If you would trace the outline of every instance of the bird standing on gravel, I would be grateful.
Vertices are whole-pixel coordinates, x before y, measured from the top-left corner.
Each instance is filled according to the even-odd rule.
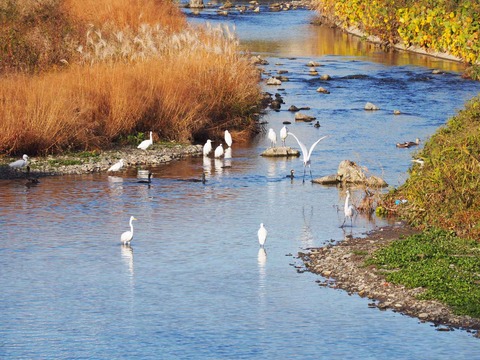
[[[153,144],[152,131],[150,131],[150,138],[141,142],[138,146],[137,148],[144,150],[145,150]]]
[[[107,171],[111,172],[115,172],[120,170],[124,165],[124,161],[123,159],[119,159],[121,160],[111,166]]]
[[[22,158],[22,159],[12,162],[9,165],[9,167],[17,169],[19,169],[26,166],[28,163],[29,158],[25,153]]]

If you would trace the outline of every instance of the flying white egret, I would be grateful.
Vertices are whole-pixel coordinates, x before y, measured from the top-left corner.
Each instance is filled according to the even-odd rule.
[[[286,126],[282,126],[284,127],[280,130],[280,137],[282,141],[283,146],[285,147],[286,145],[285,146],[285,141],[288,136],[288,128]]]
[[[212,150],[212,140],[208,139],[204,145],[203,148],[203,154],[204,156],[208,156]]]
[[[313,179],[310,164],[311,163],[310,158],[313,151],[313,150],[318,143],[327,137],[328,137],[328,135],[324,136],[319,139],[314,143],[312,145],[308,151],[306,147],[293,133],[289,132],[289,135],[291,135],[295,138],[301,149],[302,154],[303,158],[304,170],[303,183],[305,180],[305,176],[306,168],[308,165],[310,172],[310,174],[313,181]]]
[[[142,141],[137,147],[138,148],[144,150],[145,150],[150,146],[153,144],[152,131],[150,131],[150,138],[147,140]]]
[[[339,227],[343,227],[344,226],[347,219],[348,218],[350,219],[351,225],[352,227],[353,225],[353,220],[354,208],[352,204],[349,204],[350,194],[349,190],[347,188],[346,192],[346,196],[344,208],[344,220],[341,226]]]
[[[262,224],[261,222],[260,227],[257,233],[258,237],[258,240],[261,247],[263,247],[266,241],[267,235],[268,231],[267,233],[266,227],[265,229],[263,222]]]
[[[111,172],[115,172],[120,170],[124,165],[124,159],[119,159],[121,160],[111,166],[107,171]]]
[[[214,156],[215,158],[219,158],[223,156],[224,154],[224,150],[222,144],[221,144],[217,146],[214,152]]]
[[[272,146],[270,147],[276,147],[277,137],[276,133],[275,132],[272,128],[270,128],[268,134],[268,138],[270,141]]]
[[[130,231],[125,231],[121,236],[121,243],[124,244],[129,244],[133,238],[133,230],[134,232],[132,220],[138,220],[133,216],[131,216],[130,219],[129,223],[130,227]]]
[[[225,141],[228,147],[231,147],[232,143],[232,139],[231,135],[228,130],[225,130],[224,135]]]
[[[25,153],[22,158],[22,159],[12,162],[8,165],[12,168],[20,169],[28,164],[28,162],[29,158]]]

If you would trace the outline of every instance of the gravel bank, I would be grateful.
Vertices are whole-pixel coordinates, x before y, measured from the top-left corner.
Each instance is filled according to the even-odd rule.
[[[348,238],[337,244],[319,248],[309,249],[309,253],[299,253],[299,257],[303,260],[306,269],[311,272],[323,276],[317,281],[320,286],[326,286],[345,290],[350,294],[357,294],[362,297],[367,297],[373,301],[368,306],[384,310],[388,309],[418,318],[421,322],[432,322],[439,331],[447,331],[457,328],[466,330],[474,333],[476,337],[480,337],[480,320],[466,316],[455,316],[448,307],[436,301],[417,300],[416,295],[422,292],[422,288],[410,289],[387,282],[375,267],[364,267],[364,260],[377,249],[403,237],[414,234],[414,230],[401,223],[394,226],[376,229],[363,238]]]
[[[78,174],[83,174],[99,172],[106,172],[109,167],[121,159],[124,159],[124,167],[157,165],[180,159],[186,157],[202,155],[202,145],[187,145],[171,144],[165,145],[159,144],[155,144],[146,150],[137,149],[136,147],[105,151],[76,153],[44,157],[30,157],[31,175],[39,177],[55,175]],[[20,170],[10,169],[8,163],[18,159],[0,159],[0,179],[8,179],[25,177],[25,169]]]

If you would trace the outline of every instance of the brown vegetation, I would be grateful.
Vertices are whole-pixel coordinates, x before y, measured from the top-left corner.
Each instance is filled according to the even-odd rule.
[[[52,153],[68,150],[86,150],[112,147],[112,142],[118,143],[130,135],[151,130],[159,137],[166,140],[193,141],[219,133],[227,127],[249,135],[256,126],[251,117],[260,94],[257,72],[249,60],[238,53],[238,41],[228,28],[192,28],[187,26],[185,19],[172,3],[152,0],[138,1],[130,0],[103,2],[101,7],[96,1],[65,0],[58,2],[71,11],[66,18],[77,19],[77,29],[85,28],[84,36],[78,38],[70,54],[56,64],[57,69],[35,75],[27,75],[20,66],[16,74],[4,75],[0,80],[0,151],[10,154],[24,152],[31,154]],[[84,25],[90,19],[91,25]]]

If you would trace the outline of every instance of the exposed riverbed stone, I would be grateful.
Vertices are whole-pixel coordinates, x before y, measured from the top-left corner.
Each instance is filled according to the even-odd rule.
[[[405,314],[409,316],[416,317],[421,321],[431,322],[436,326],[443,325],[437,330],[447,330],[451,328],[460,328],[472,331],[479,337],[480,320],[472,317],[455,315],[449,307],[437,301],[429,300],[418,300],[417,296],[425,290],[421,288],[410,289],[400,285],[388,283],[382,273],[372,266],[367,267],[364,265],[365,259],[378,249],[405,236],[411,235],[418,232],[400,222],[391,227],[379,228],[369,233],[366,237],[358,238],[348,238],[334,245],[328,245],[324,247],[309,249],[307,253],[299,253],[299,257],[303,260],[306,270],[324,277],[316,282],[321,286],[326,286],[345,290],[350,294],[354,294],[374,300],[369,306],[384,310],[388,309]]]
[[[300,156],[300,152],[297,150],[293,149],[289,147],[270,147],[265,150],[265,151],[261,153],[261,156],[268,157],[296,157]]]
[[[368,111],[372,111],[379,110],[379,107],[376,105],[370,102],[367,102],[364,107],[364,109]]]
[[[295,115],[295,120],[298,121],[311,122],[316,119],[315,117],[299,112],[298,111]]]
[[[385,187],[389,185],[381,178],[377,176],[367,176],[364,169],[354,162],[349,160],[342,160],[339,165],[336,174],[329,175],[314,179],[312,182],[325,185],[333,185],[341,183],[355,185],[363,185],[373,187]]]

